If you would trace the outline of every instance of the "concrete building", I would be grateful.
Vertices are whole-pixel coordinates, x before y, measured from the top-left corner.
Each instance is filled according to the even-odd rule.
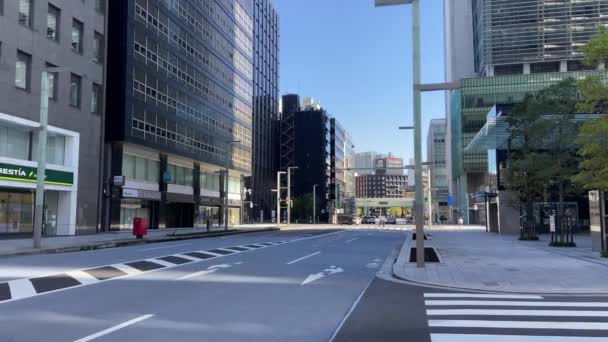
[[[276,209],[276,195],[270,191],[276,188],[276,175],[279,165],[279,129],[278,125],[279,113],[278,105],[279,99],[278,85],[279,79],[279,17],[270,0],[254,0],[254,9],[253,13],[254,31],[253,37],[254,41],[253,110],[253,139],[252,174],[248,187],[252,190],[250,200],[246,205],[250,208],[244,212],[248,214],[247,223],[251,219],[257,221],[263,220],[270,221],[272,210]]]
[[[443,221],[447,220],[450,214],[448,204],[449,189],[448,182],[448,174],[446,162],[447,150],[446,146],[447,128],[446,119],[433,119],[430,123],[427,135],[427,161],[431,163],[429,167],[431,172],[430,187],[432,194],[432,202],[434,217]]]
[[[375,168],[375,161],[378,156],[377,152],[370,151],[366,152],[360,152],[355,154],[355,163],[356,173],[359,175],[369,175],[374,174]]]
[[[408,176],[402,175],[364,175],[356,177],[356,194],[357,198],[404,198],[408,188]]]
[[[227,199],[228,224],[240,223],[243,189],[243,178],[251,175],[252,143],[254,27],[252,2],[245,0],[232,0],[204,2],[189,0],[168,2],[153,0],[109,1],[109,44],[120,48],[110,49],[108,57],[108,98],[107,115],[112,124],[106,131],[106,177],[109,196],[106,205],[106,219],[111,230],[130,229],[134,216],[147,218],[151,228],[204,226],[209,222],[215,225],[223,223],[224,204]],[[226,167],[230,168],[228,176],[221,171]]]
[[[48,116],[49,128],[43,235],[69,235],[97,231],[101,205],[101,166],[103,143],[105,74],[104,70],[106,38],[106,6],[104,1],[24,0],[0,1],[0,234],[32,234],[33,228],[36,178],[41,79],[42,71],[51,67],[60,67],[49,75],[49,103]]]
[[[404,164],[403,159],[395,156],[390,153],[386,156],[378,157],[375,161],[375,175],[404,175],[404,168],[403,170]]]

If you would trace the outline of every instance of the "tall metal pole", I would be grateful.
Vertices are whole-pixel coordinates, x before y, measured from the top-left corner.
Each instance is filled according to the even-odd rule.
[[[287,212],[287,218],[286,223],[289,228],[291,217],[291,171],[292,167],[288,167],[287,174],[287,196],[286,200]]]
[[[226,232],[228,229],[228,187],[229,165],[229,160],[227,155],[226,160],[225,169],[223,173],[224,175],[224,228]],[[230,152],[227,153],[231,154]]]
[[[433,189],[432,184],[432,170],[430,167],[428,170],[428,175],[429,179],[428,184],[429,189],[428,191],[429,211],[429,229],[433,228],[432,227],[433,221],[433,212],[432,193]]]
[[[42,72],[41,88],[40,111],[40,125],[38,139],[38,162],[36,188],[35,210],[34,221],[33,244],[33,248],[40,248],[41,246],[42,229],[43,223],[44,197],[44,192],[46,173],[46,160],[48,113],[48,99],[49,93],[48,74],[47,70]]]
[[[280,225],[280,212],[281,206],[280,208],[281,196],[281,174],[285,174],[286,173],[282,171],[278,171],[277,174],[277,205],[276,220],[277,226]]]
[[[314,185],[313,186],[313,224],[316,224],[316,189],[318,185],[316,184]]]
[[[421,93],[418,87],[421,83],[420,58],[420,9],[419,0],[412,0],[412,30],[413,52],[413,76],[414,90],[413,95],[414,113],[414,146],[415,168],[415,197],[416,233],[416,255],[418,267],[424,267],[424,209],[423,211],[424,200],[422,178],[422,162],[421,139]]]

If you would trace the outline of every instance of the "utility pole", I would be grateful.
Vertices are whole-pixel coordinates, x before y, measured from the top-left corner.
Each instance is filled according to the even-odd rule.
[[[313,224],[316,224],[316,189],[318,185],[319,184],[315,184],[314,186],[313,184]]]
[[[46,70],[42,72],[40,105],[40,124],[38,140],[38,161],[36,188],[33,241],[33,248],[40,248],[41,244],[43,220],[45,183],[46,173],[46,157],[48,126],[48,100],[49,94],[48,73]]]
[[[292,201],[291,194],[291,169],[295,170],[299,168],[296,166],[294,167],[288,167],[287,176],[287,202],[286,200],[287,206],[287,218],[286,223],[287,221],[287,226],[289,226],[291,221],[291,205]]]
[[[281,174],[285,174],[287,172],[282,171],[278,171],[277,174],[277,190],[276,188],[277,196],[277,203],[276,222],[278,227],[280,224],[280,215],[281,205],[280,207],[281,199]]]
[[[432,206],[433,208],[432,199],[432,190],[433,192],[432,183],[432,170],[429,166],[428,173],[428,191],[429,211],[429,229],[433,228],[432,227],[433,221],[433,216]]]

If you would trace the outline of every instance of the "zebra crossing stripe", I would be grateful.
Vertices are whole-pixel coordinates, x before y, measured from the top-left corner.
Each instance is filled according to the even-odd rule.
[[[424,293],[424,298],[468,298],[491,299],[519,299],[542,300],[543,298],[542,296],[534,295],[519,295],[497,294],[485,294],[463,293]]]
[[[74,270],[76,271],[72,271],[66,272],[66,274],[75,279],[82,284],[85,285],[91,284],[99,281],[99,280],[88,273],[85,272],[81,270]]]
[[[533,302],[529,301],[492,301],[448,300],[425,300],[425,306],[497,306],[530,307],[585,307],[589,308],[591,307],[608,308],[608,302],[549,302],[537,301]]]
[[[537,342],[604,342],[608,341],[607,337],[589,337],[567,336],[538,336],[516,335],[486,335],[460,334],[431,334],[431,341],[434,342],[532,342],[530,341]]]
[[[36,291],[33,285],[29,279],[20,279],[16,280],[10,281],[8,283],[11,293],[11,296],[13,300],[25,298],[30,297],[36,295]]]
[[[476,320],[429,320],[429,327],[456,328],[492,328],[515,329],[543,329],[566,330],[608,330],[608,323],[598,322],[561,322],[539,321],[498,321]]]
[[[608,317],[608,311],[593,311],[549,310],[505,310],[463,309],[444,309],[434,310],[426,310],[427,316],[453,316],[457,315],[462,316],[522,316],[545,317]]]

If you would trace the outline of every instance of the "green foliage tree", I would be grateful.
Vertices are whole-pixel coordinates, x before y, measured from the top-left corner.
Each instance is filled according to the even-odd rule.
[[[565,209],[562,204],[568,194],[575,191],[575,187],[570,180],[577,171],[577,161],[575,140],[578,132],[573,116],[578,102],[576,81],[572,79],[566,79],[541,91],[534,95],[527,95],[523,102],[515,106],[512,112],[507,118],[510,128],[510,134],[509,141],[511,154],[510,163],[506,177],[506,187],[517,194],[521,203],[525,204],[526,222],[522,236],[523,239],[536,239],[536,231],[533,220],[534,210],[534,202],[545,201],[553,197],[558,203],[558,217],[562,216]]]
[[[580,172],[572,178],[574,182],[584,189],[608,191],[608,117],[603,117],[598,119],[585,122],[581,127],[580,132],[577,138],[577,143],[580,145],[579,154],[582,158],[580,165]]]
[[[293,205],[291,211],[292,216],[294,221],[297,220],[301,223],[304,222],[312,222],[313,208],[313,193],[309,193],[293,198]]]

